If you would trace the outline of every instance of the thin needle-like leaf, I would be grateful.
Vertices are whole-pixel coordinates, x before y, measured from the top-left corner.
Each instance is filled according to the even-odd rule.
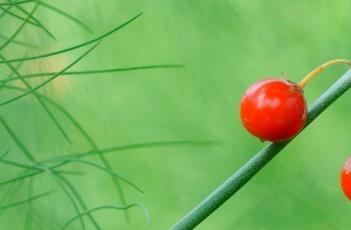
[[[45,197],[53,193],[55,191],[51,191],[43,193],[42,193],[38,195],[31,197],[27,199],[15,202],[1,206],[0,205],[0,210],[2,210],[14,207],[31,202],[35,200],[37,200],[43,197]]]
[[[45,228],[43,223],[41,221],[37,213],[33,212],[32,214],[33,224],[35,223],[36,224],[35,226],[35,230],[43,230],[47,229]]]
[[[30,17],[33,21],[35,26],[37,26],[43,30],[45,32],[52,38],[55,40],[56,40],[55,36],[39,21],[36,17],[33,16],[35,15],[30,15],[22,6],[18,5],[16,5],[15,8],[16,8],[25,14],[25,15],[30,16]],[[41,2],[38,3],[41,4]]]
[[[55,162],[60,161],[60,167],[62,163],[63,164],[66,164],[70,162],[76,162],[91,166],[103,171],[107,173],[112,176],[117,177],[126,183],[142,193],[144,193],[142,189],[132,182],[124,177],[113,171],[109,169],[89,161],[78,159],[80,158],[69,158],[65,159],[46,161],[49,162]],[[5,160],[0,160],[0,162],[18,167],[26,169],[30,169],[36,171],[36,170],[40,170],[44,171],[46,170],[42,168],[19,163],[17,162]],[[59,167],[56,165],[53,166],[49,166],[46,168],[51,170]]]
[[[15,67],[16,70],[20,70],[20,69],[24,63],[25,62],[19,62]],[[13,78],[13,74],[14,76],[15,74],[12,70],[11,73],[6,77],[9,79]]]
[[[65,186],[62,181],[61,181],[59,177],[57,177],[57,174],[50,170],[47,170],[48,174],[57,182],[57,184],[64,193],[70,202],[73,206],[78,216],[79,214],[80,216],[80,210],[74,198],[69,191]],[[80,222],[81,225],[83,230],[85,230],[85,224],[83,218],[79,218]]]
[[[38,85],[28,90],[24,93],[8,100],[1,102],[0,101],[0,106],[1,106],[5,105],[22,98],[32,93],[41,88],[58,77],[63,73],[73,66],[77,63],[92,51],[99,43],[96,43],[94,46],[84,53],[78,58],[70,64],[64,68],[59,72],[50,78],[44,81]],[[6,63],[10,63],[8,62],[6,61]]]
[[[33,162],[35,160],[34,156],[30,153],[22,143],[17,136],[13,131],[5,120],[0,116],[0,122],[3,126],[14,141],[19,148],[21,149],[24,154],[29,160]]]
[[[32,48],[38,48],[38,46],[25,42],[13,39],[12,38],[11,43],[24,46]],[[0,34],[0,38],[4,40],[9,40],[9,38],[7,36]]]
[[[71,141],[67,134],[59,122],[54,115],[49,109],[46,104],[42,101],[40,97],[39,97],[34,94],[34,96],[37,100],[46,113],[53,122],[58,129],[66,140],[70,143],[71,143]],[[23,82],[26,87],[30,90],[32,89],[31,85],[24,79],[21,76],[21,75],[15,67],[10,63],[6,63],[7,65],[17,77],[18,78]],[[4,56],[1,55],[1,52],[0,55],[0,59],[2,60],[6,60]]]
[[[21,181],[28,178],[32,177],[39,174],[43,172],[43,170],[35,170],[37,171],[33,171],[28,173],[27,172],[20,174],[20,175],[13,178],[7,179],[0,182],[0,186],[1,186],[13,183],[14,182]]]
[[[216,145],[220,142],[218,141],[162,141],[158,142],[149,142],[133,144],[123,145],[114,146],[112,147],[99,149],[100,153],[104,154],[121,151],[136,149],[155,148],[160,147],[173,146],[182,145],[203,146],[211,146]],[[71,154],[61,157],[52,158],[45,160],[41,161],[44,162],[61,161],[60,165],[61,164],[64,165],[68,163],[69,162],[65,162],[65,160],[74,158],[78,158],[79,159],[85,157],[92,156],[98,154],[95,150],[92,150],[88,151],[79,153]]]
[[[75,188],[66,178],[59,174],[54,172],[54,173],[57,177],[59,179],[67,186],[72,193],[73,195],[76,199],[83,209],[84,211],[87,210],[87,207],[83,199],[80,195],[76,190]],[[91,213],[87,214],[87,215],[93,224],[96,228],[97,229],[101,229],[101,228]],[[80,216],[80,212],[78,215]]]
[[[153,65],[137,66],[133,67],[117,68],[105,69],[101,70],[69,71],[65,72],[61,74],[61,77],[68,77],[66,76],[73,77],[79,77],[82,75],[91,75],[105,73],[125,72],[130,71],[146,70],[151,69],[175,68],[181,68],[184,66],[178,65],[167,64],[163,65]],[[22,78],[16,77],[0,80],[0,84],[2,82],[7,82],[12,81],[29,78],[45,77],[54,75],[58,72],[49,72],[45,73],[38,73],[28,74],[22,75]]]
[[[10,151],[10,149],[6,151],[0,155],[0,160],[2,160]]]
[[[15,5],[15,7],[30,18],[31,19],[27,20],[27,23],[40,28],[52,38],[55,40],[57,40],[56,39],[52,33],[36,18],[24,9],[19,5]],[[0,9],[7,14],[13,17],[22,21],[26,21],[26,18],[19,15],[11,11],[5,7],[4,6],[0,6]]]
[[[133,144],[123,145],[106,148],[101,149],[100,152],[105,154],[117,151],[122,151],[127,150],[138,149],[153,148],[171,146],[181,145],[204,146],[215,145],[219,143],[218,141],[161,141],[159,142],[149,142]],[[69,156],[67,157],[78,157],[80,158],[89,156],[97,154],[97,153],[92,150],[87,152]]]
[[[82,160],[78,158],[68,158],[63,161],[74,162],[76,162],[91,166],[101,170],[113,176],[118,177],[118,178],[134,188],[142,193],[144,193],[144,191],[138,186],[129,180],[113,171],[107,168],[101,166],[92,162],[84,160]],[[62,161],[61,159],[60,161]],[[55,160],[54,162],[56,162]]]
[[[4,13],[5,11],[5,14],[9,15],[15,18],[21,20],[19,21],[24,21],[27,19],[25,18],[23,17],[15,13],[14,13],[7,8],[3,6],[0,6],[0,8]],[[40,26],[36,23],[35,23],[29,19],[30,20],[27,20],[27,23],[37,27]]]
[[[79,176],[85,175],[84,173],[79,171],[63,170],[55,170],[57,173],[62,174],[72,175]]]
[[[14,166],[21,168],[33,170],[38,170],[38,167],[32,166],[25,164],[23,164],[18,162],[12,161],[1,159],[0,158],[0,162],[6,164]]]
[[[31,228],[32,220],[32,214],[33,210],[32,201],[29,201],[27,205],[28,205],[27,210],[25,221],[24,229],[27,230],[29,230]],[[28,186],[28,194],[27,192],[28,198],[29,198],[33,196],[33,178],[30,178]]]
[[[20,62],[14,67],[18,70],[19,70],[24,62]],[[2,82],[0,85],[0,91],[6,84],[6,82]],[[12,70],[11,72],[8,76],[9,79],[13,77],[12,76],[14,75],[14,73]]]
[[[21,1],[6,2],[0,3],[0,6],[3,6],[16,5],[28,3],[35,2],[38,0],[19,0]]]
[[[1,18],[6,15],[6,11],[2,10],[2,14],[1,12],[0,17]],[[13,7],[15,6],[13,5],[9,5],[11,6],[7,6],[6,10],[8,10],[12,8]]]
[[[98,155],[107,169],[112,170],[112,169],[107,160],[99,150],[97,146],[93,140],[78,122],[74,119],[72,115],[61,106],[52,100],[48,97],[38,93],[39,92],[34,92],[34,94],[38,96],[55,107],[65,115],[72,123],[81,133],[82,135],[88,142],[92,147],[93,149]],[[111,177],[116,187],[118,193],[120,197],[122,205],[125,205],[126,202],[123,191],[117,179],[112,174]],[[12,89],[21,91],[25,91],[24,89],[14,86],[9,86],[5,88]],[[129,220],[129,215],[126,213],[127,220]]]
[[[38,0],[38,2],[36,2],[35,6],[34,6],[29,14],[22,23],[12,35],[9,39],[0,46],[0,50],[1,50],[8,46],[18,35],[22,30],[26,24],[27,24],[30,19],[30,18],[34,13],[37,9],[41,0]]]
[[[89,210],[87,210],[81,213],[80,216],[76,216],[72,218],[64,224],[61,228],[61,230],[63,230],[65,229],[72,223],[77,219],[85,215],[96,212],[102,210],[110,209],[117,210],[121,210],[128,209],[134,207],[141,207],[146,217],[148,223],[151,223],[149,213],[146,208],[142,205],[137,203],[134,204],[132,204],[125,206],[120,206],[108,205],[96,207]]]
[[[65,17],[69,19],[77,24],[89,32],[93,33],[92,32],[92,30],[80,20],[76,18],[64,11],[59,9],[56,7],[44,2],[41,2],[40,4],[45,7]]]
[[[22,186],[23,181],[19,181],[15,183],[12,183],[8,186],[6,190],[2,195],[1,199],[0,200],[0,204],[5,203],[5,202],[12,194],[12,197],[15,193],[16,189],[17,189]]]
[[[184,145],[188,144],[193,145],[199,145],[203,146],[208,145],[213,145],[219,143],[212,141],[170,141],[166,142],[153,142],[136,144],[120,146],[112,147],[111,148],[99,149],[99,152],[102,154],[111,153],[109,152],[128,150],[142,148],[160,147],[165,146]],[[0,186],[8,184],[17,181],[21,180],[40,174],[44,172],[43,170],[38,170],[20,175],[19,176],[2,181],[0,181]],[[60,162],[47,168],[52,170],[63,166],[71,162],[69,161],[65,161],[67,157],[58,157],[54,159],[49,159],[41,162],[48,162],[57,161]],[[68,156],[68,158],[76,157],[79,158],[85,157],[93,155],[98,154],[97,152],[92,150],[87,152],[73,154]]]
[[[141,13],[140,13],[112,30],[104,34],[86,42],[67,48],[57,51],[39,55],[26,57],[20,58],[10,59],[6,61],[9,62],[15,62],[33,60],[48,57],[60,54],[77,49],[94,43],[99,41],[103,39],[126,26],[135,20],[140,16],[143,14]],[[5,61],[0,61],[0,65],[1,64],[5,63]]]

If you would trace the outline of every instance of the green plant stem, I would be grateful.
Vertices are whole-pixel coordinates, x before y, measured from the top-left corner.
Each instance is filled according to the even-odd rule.
[[[276,143],[271,143],[265,147],[254,156],[237,171],[231,176],[227,180],[208,196],[197,206],[192,210],[170,229],[175,230],[193,229],[223,204],[240,189],[260,170],[278,154],[291,140],[286,142]],[[307,122],[305,128],[327,108],[351,87],[351,70],[349,70],[336,82],[319,97],[309,109]]]

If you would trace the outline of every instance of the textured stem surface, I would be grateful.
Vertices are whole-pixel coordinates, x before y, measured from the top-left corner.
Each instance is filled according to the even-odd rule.
[[[214,191],[208,196],[197,206],[192,210],[170,229],[174,230],[193,229],[218,208],[241,188],[260,170],[282,150],[291,140],[286,142],[276,143],[271,143],[262,149]],[[334,102],[351,87],[351,68],[336,82],[319,97],[309,109],[307,123],[305,127],[308,125],[326,109],[330,105]]]

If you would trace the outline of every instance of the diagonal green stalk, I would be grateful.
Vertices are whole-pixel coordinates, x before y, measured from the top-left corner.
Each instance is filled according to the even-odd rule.
[[[286,142],[276,143],[271,143],[265,147],[254,156],[215,190],[171,228],[173,230],[182,230],[193,229],[209,216],[239,190],[259,171],[277,155],[291,140]],[[306,127],[351,87],[351,70],[349,70],[337,81],[319,97],[309,109],[307,122],[305,127]]]

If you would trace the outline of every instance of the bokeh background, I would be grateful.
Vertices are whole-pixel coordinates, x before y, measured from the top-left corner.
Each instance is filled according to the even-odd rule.
[[[7,58],[46,53],[86,41],[111,29],[139,13],[144,12],[142,16],[126,27],[105,39],[93,52],[71,69],[85,70],[158,64],[182,64],[185,68],[145,70],[75,77],[60,77],[40,90],[70,112],[80,123],[100,148],[153,141],[194,140],[220,140],[218,145],[178,145],[113,152],[106,155],[114,170],[142,187],[146,194],[142,194],[122,183],[127,203],[141,202],[148,208],[153,222],[148,226],[141,208],[129,209],[130,221],[128,222],[123,211],[103,210],[94,215],[103,229],[168,229],[265,145],[248,134],[241,125],[238,113],[238,104],[245,89],[256,80],[272,76],[284,77],[296,82],[318,64],[334,58],[351,58],[351,27],[350,0],[329,1],[325,0],[279,0],[254,1],[250,0],[195,1],[177,0],[147,0],[55,1],[43,0],[82,20],[92,29],[93,35],[57,13],[40,6],[34,15],[57,37],[55,42],[39,29],[27,25],[17,38],[39,47],[29,48],[12,44],[3,51]],[[201,224],[197,229],[349,229],[351,204],[343,195],[339,185],[339,174],[344,161],[351,153],[350,131],[351,95],[346,93],[301,134],[265,168],[223,206]],[[18,137],[39,160],[66,154],[90,150],[90,146],[61,112],[50,107],[71,139],[72,145],[66,141],[32,95],[0,108],[2,117],[6,120]],[[75,214],[73,207],[52,178],[44,174],[33,179],[34,194],[54,189],[56,193],[32,203],[32,222],[28,229],[57,229]],[[66,169],[82,171],[84,175],[67,176],[90,207],[108,204],[120,205],[121,201],[110,178],[91,167],[71,163]],[[24,63],[21,69],[22,73],[56,71],[68,64],[84,52],[85,48],[53,57]],[[323,73],[306,87],[305,94],[310,104],[346,70],[346,66],[335,66]],[[0,211],[0,229],[24,229],[28,205],[24,205]],[[0,133],[0,151],[11,150],[7,158],[18,162],[25,162],[20,150],[2,127]],[[6,14],[0,21],[1,34],[10,36],[22,22]],[[2,204],[27,198],[28,181],[24,181]],[[1,181],[14,177],[19,170],[3,163],[0,168]],[[14,92],[2,89],[1,98],[9,98]],[[78,220],[69,229],[81,229]],[[8,71],[3,65],[1,78],[5,78]],[[5,193],[7,186],[0,186],[0,196]],[[94,229],[86,216],[87,229]],[[101,163],[96,157],[90,157],[91,162]],[[40,79],[31,80],[32,85],[38,84]],[[30,11],[33,3],[23,6]],[[13,85],[23,86],[14,81]]]

